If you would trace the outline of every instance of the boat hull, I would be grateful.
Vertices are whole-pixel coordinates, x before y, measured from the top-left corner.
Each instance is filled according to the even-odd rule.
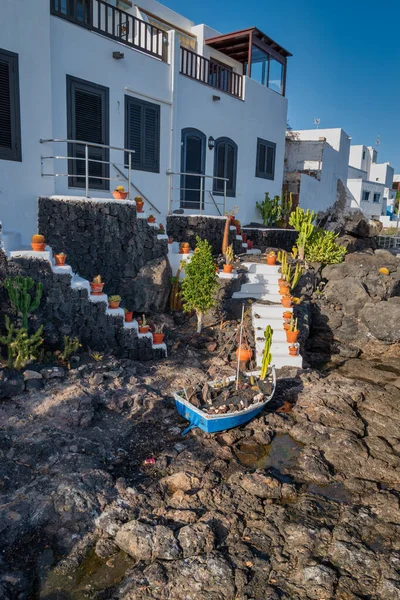
[[[261,412],[265,406],[272,398],[275,392],[276,384],[276,376],[274,367],[273,366],[270,373],[273,383],[273,389],[271,394],[262,402],[251,406],[245,410],[217,415],[209,415],[183,398],[177,393],[174,394],[177,412],[190,423],[189,427],[184,430],[183,435],[193,428],[197,427],[208,433],[214,433],[224,431],[245,424]],[[246,375],[259,375],[258,371],[256,372],[246,373]],[[217,382],[211,382],[211,386]],[[230,380],[235,380],[233,376]]]

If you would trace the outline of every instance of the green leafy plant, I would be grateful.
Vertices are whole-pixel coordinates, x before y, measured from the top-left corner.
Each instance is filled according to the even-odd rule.
[[[270,325],[268,325],[265,330],[264,334],[265,342],[262,360],[260,375],[260,379],[263,380],[267,377],[269,365],[271,364],[272,359],[272,355],[270,351],[271,350],[273,331]]]
[[[319,262],[325,264],[336,264],[342,262],[347,251],[344,247],[339,246],[335,241],[338,236],[331,231],[326,231],[319,228],[314,234],[306,247],[306,259],[310,262]]]
[[[256,206],[261,216],[264,226],[271,226],[281,219],[281,209],[280,200],[279,196],[275,196],[272,200],[269,196],[269,192],[265,193],[265,198],[262,203],[256,202]]]
[[[121,302],[121,296],[117,295],[113,295],[109,296],[108,300],[110,301],[108,302]]]
[[[5,320],[7,335],[0,337],[0,343],[7,346],[8,358],[8,367],[18,370],[22,369],[31,361],[37,359],[43,342],[42,335],[43,325],[33,334],[30,337],[26,328],[16,329],[6,314]]]
[[[202,328],[203,314],[213,307],[216,302],[214,295],[218,287],[218,282],[213,259],[211,246],[207,240],[201,240],[197,235],[196,240],[196,248],[190,262],[185,265],[185,278],[182,283],[182,294],[184,311],[189,312],[195,309],[198,323],[197,332],[200,333]]]
[[[35,284],[35,281],[29,277],[17,276],[13,278],[6,278],[4,282],[4,286],[7,291],[13,308],[22,318],[22,328],[28,330],[28,316],[39,307],[42,296],[43,287],[41,283]],[[32,291],[34,295],[30,295]]]
[[[63,350],[59,355],[62,361],[66,363],[68,362],[69,358],[72,354],[78,350],[81,345],[77,337],[71,338],[68,336],[64,336],[63,343]]]

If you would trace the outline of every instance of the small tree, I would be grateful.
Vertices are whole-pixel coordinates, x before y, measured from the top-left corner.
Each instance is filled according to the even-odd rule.
[[[215,305],[216,301],[214,295],[218,287],[217,277],[213,260],[211,246],[207,240],[202,240],[197,236],[196,248],[190,262],[186,263],[185,268],[185,278],[182,283],[182,294],[184,311],[188,312],[195,310],[197,315],[198,325],[197,332],[200,333],[202,328],[202,322],[204,313]]]

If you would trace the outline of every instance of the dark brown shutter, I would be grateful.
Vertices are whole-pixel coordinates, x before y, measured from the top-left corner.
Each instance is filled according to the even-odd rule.
[[[126,108],[125,113],[125,139],[126,147],[134,151],[132,154],[132,167],[138,170],[144,170],[154,172],[159,172],[160,142],[160,109],[159,105],[143,101],[132,97],[126,96],[125,104]]]
[[[18,55],[4,50],[0,50],[0,159],[19,161],[21,160],[20,114],[19,97],[18,64]]]

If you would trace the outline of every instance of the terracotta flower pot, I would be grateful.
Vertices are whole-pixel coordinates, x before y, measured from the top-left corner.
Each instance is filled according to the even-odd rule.
[[[284,320],[288,319],[290,320],[293,314],[292,311],[285,311],[283,314],[283,318]]]
[[[276,261],[277,259],[276,255],[267,255],[266,258],[267,264],[271,266],[276,265]]]
[[[154,217],[148,217],[147,221],[149,222],[147,223],[154,223],[156,222],[156,218]]]
[[[288,282],[284,282],[280,284],[279,285],[279,294],[282,295],[286,295],[289,293],[290,289],[290,284],[286,283]]]
[[[296,343],[299,333],[298,329],[297,331],[286,331],[286,336],[288,344],[289,343]]]
[[[104,283],[96,283],[90,282],[91,292],[92,295],[101,295],[103,292]]]
[[[117,191],[116,190],[112,192],[113,197],[117,200],[124,200],[127,198],[128,194],[128,192],[125,192]]]
[[[46,243],[39,243],[31,242],[31,246],[33,251],[39,252],[43,252],[45,249]]]
[[[65,265],[67,255],[66,257],[66,254],[61,253],[63,254],[55,254],[54,256],[56,264],[56,266],[61,266]]]
[[[236,356],[239,362],[247,362],[251,359],[252,355],[252,349],[243,347],[241,347],[236,350]]]
[[[136,201],[136,209],[137,213],[142,213],[143,211],[144,202],[142,201]]]
[[[287,331],[288,331],[290,327],[290,323],[286,322],[283,325],[284,330]]]
[[[236,225],[236,229],[237,235],[241,235],[241,227],[240,225]]]
[[[172,244],[174,240],[174,239],[173,237],[169,237],[168,240],[168,244]]]
[[[248,251],[249,250],[253,249],[253,241],[251,240],[247,240],[248,247]]]
[[[290,296],[283,296],[281,300],[281,304],[286,308],[290,308],[292,305],[292,301]]]
[[[233,265],[231,264],[224,264],[223,267],[223,272],[226,273],[232,273],[233,269]]]
[[[242,233],[242,239],[243,243],[247,243],[247,235],[246,233]]]
[[[125,322],[132,322],[133,320],[133,312],[127,311],[129,312],[125,312]]]
[[[297,347],[293,347],[289,346],[289,355],[292,356],[297,356],[298,354],[298,349]]]
[[[139,328],[139,333],[143,334],[147,334],[149,331],[149,325],[144,326],[140,325]]]
[[[190,252],[190,247],[183,247],[185,248],[181,248],[181,253],[184,254],[189,254]]]
[[[120,304],[120,301],[109,301],[109,308],[111,309],[115,309],[119,308]]]
[[[160,333],[153,333],[153,343],[156,344],[162,344],[164,340],[164,335],[166,334]]]

